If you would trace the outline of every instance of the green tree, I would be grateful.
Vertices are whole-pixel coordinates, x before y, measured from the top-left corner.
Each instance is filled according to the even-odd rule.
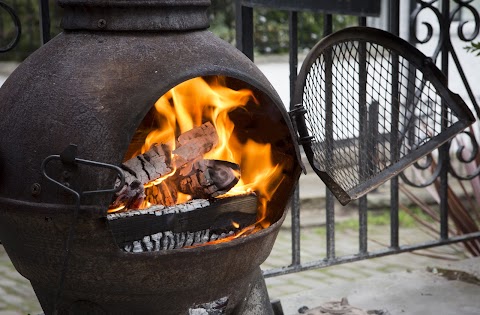
[[[254,46],[257,52],[262,54],[275,53],[287,53],[289,48],[288,27],[288,12],[264,8],[254,8]],[[12,51],[0,54],[0,60],[14,60],[21,61],[34,51],[41,45],[40,35],[39,0],[8,0],[4,1],[13,8],[20,19],[22,28],[22,35],[18,44]],[[218,36],[235,45],[235,0],[213,0],[209,10],[210,30]],[[323,29],[323,14],[310,12],[299,12],[298,16],[299,26],[299,49],[309,49],[322,37]],[[15,33],[14,25],[11,18],[5,10],[0,9],[0,46],[5,46],[11,40]],[[61,10],[54,0],[49,0],[51,23],[51,37],[61,32],[60,24],[61,16]],[[356,19],[348,16],[334,15],[334,30],[353,24]]]
[[[257,52],[262,54],[275,53],[284,53],[288,52],[289,46],[288,12],[266,8],[254,8],[254,46]],[[211,29],[216,35],[233,44],[235,39],[235,0],[212,0],[212,5],[210,9],[210,17]],[[323,30],[323,14],[311,12],[298,12],[299,49],[309,49],[322,38]],[[356,18],[349,16],[335,15],[333,23],[334,29],[340,29],[355,23]]]
[[[211,31],[221,38],[231,43],[234,43],[235,37],[235,4],[234,0],[212,0],[211,5],[209,9],[210,29]]]

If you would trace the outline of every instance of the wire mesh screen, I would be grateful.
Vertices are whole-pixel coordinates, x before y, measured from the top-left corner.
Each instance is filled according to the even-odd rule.
[[[384,32],[365,28],[365,39],[358,35],[358,31],[354,32],[354,38],[350,39],[342,33],[338,41],[327,38],[327,43],[320,43],[307,58],[299,76],[301,83],[299,100],[305,113],[297,123],[300,135],[307,139],[309,148],[305,150],[313,167],[337,197],[344,204],[363,195],[400,171],[419,158],[437,147],[474,121],[471,114],[459,97],[449,92],[435,66],[415,48],[398,38],[398,43],[392,42],[392,35]],[[384,44],[380,35],[389,34]]]

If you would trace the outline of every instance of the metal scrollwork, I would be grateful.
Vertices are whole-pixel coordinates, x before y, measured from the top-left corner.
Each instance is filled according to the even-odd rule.
[[[480,16],[478,12],[471,4],[473,0],[462,1],[460,0],[453,0],[458,5],[452,12],[450,16],[450,21],[454,20],[455,16],[459,15],[462,9],[464,9],[471,13],[473,16],[474,27],[472,32],[470,36],[466,36],[464,32],[464,26],[471,21],[461,21],[457,28],[457,33],[460,39],[465,42],[474,40],[478,36],[480,29]]]
[[[21,33],[21,25],[20,20],[18,16],[14,10],[8,5],[1,1],[0,2],[0,8],[6,11],[12,19],[15,31],[15,34],[13,38],[7,45],[0,47],[0,53],[6,52],[9,51],[15,47],[18,43],[20,39]]]
[[[423,188],[429,186],[434,183],[439,176],[444,163],[443,163],[441,159],[435,160],[431,152],[430,154],[426,155],[423,159],[416,162],[411,166],[410,171],[411,169],[415,175],[416,171],[420,172],[429,169],[431,170],[428,174],[428,178],[419,178],[422,176],[415,176],[414,175],[415,179],[410,179],[407,175],[405,171],[399,174],[399,176],[403,182],[410,186],[418,188]],[[423,175],[427,173],[422,173]]]
[[[471,180],[476,177],[480,175],[480,167],[472,163],[476,160],[479,150],[479,146],[477,141],[473,132],[465,131],[461,135],[465,135],[468,140],[468,144],[463,141],[457,140],[458,146],[455,153],[457,160],[464,166],[468,173],[467,175],[462,175],[458,173],[455,167],[450,167],[449,171],[452,176],[460,180]],[[471,167],[466,167],[469,163]],[[473,170],[470,168],[476,168]]]
[[[424,1],[417,0],[415,8],[411,11],[410,20],[410,32],[411,40],[417,44],[424,44],[430,41],[439,39],[431,56],[434,61],[439,57],[440,53],[449,55],[459,73],[477,117],[480,117],[480,108],[461,65],[450,36],[451,25],[456,26],[456,30],[459,40],[466,42],[474,41],[480,33],[480,14],[472,4],[473,0],[454,0],[451,6],[437,0]],[[475,164],[479,151],[479,145],[472,129],[452,139],[448,144],[451,150],[455,150],[454,154],[456,158],[451,160],[447,157],[438,159],[438,165],[434,165],[434,161],[431,156],[424,159],[422,164],[417,163],[412,166],[419,172],[435,167],[428,179],[419,184],[404,174],[399,175],[406,184],[416,187],[425,187],[434,182],[439,175],[442,167],[447,168],[449,173],[455,178],[462,180],[470,180],[480,175],[480,167]],[[416,31],[417,22],[427,27],[427,34],[422,38],[418,38]],[[418,21],[421,12],[433,13],[434,18],[422,23]],[[432,23],[438,23],[440,30],[436,38]],[[468,20],[458,19],[465,13],[469,14]],[[448,77],[448,69],[444,69],[446,73]],[[411,175],[415,176],[415,171]]]
[[[422,39],[418,39],[416,31],[416,24],[418,17],[420,13],[427,9],[434,13],[438,21],[440,28],[440,34],[444,33],[443,32],[443,26],[441,22],[442,20],[442,15],[438,8],[434,5],[439,1],[438,0],[434,0],[430,1],[417,1],[418,6],[412,11],[410,18],[411,19],[410,24],[410,33],[415,43],[424,44],[428,42],[432,39],[433,35],[433,27],[431,23],[423,21],[422,23],[427,29],[427,35]],[[440,40],[437,46],[436,51],[440,49],[441,43]]]
[[[464,72],[456,52],[451,41],[450,29],[455,18],[459,16],[461,12],[470,12],[473,17],[473,21],[474,25],[470,35],[466,35],[465,26],[472,21],[459,21],[457,28],[457,32],[459,39],[465,42],[474,40],[480,32],[480,15],[476,9],[471,4],[474,0],[453,0],[456,6],[449,12],[441,12],[438,7],[440,2],[436,0],[428,1],[416,0],[417,6],[412,12],[410,18],[410,32],[412,39],[415,43],[425,44],[433,38],[433,28],[430,22],[422,22],[422,24],[427,26],[428,34],[424,39],[418,39],[416,33],[416,25],[419,13],[427,9],[435,14],[440,30],[437,44],[434,52],[431,57],[435,61],[443,50],[443,54],[449,54],[453,60],[478,117],[480,117],[480,108]]]

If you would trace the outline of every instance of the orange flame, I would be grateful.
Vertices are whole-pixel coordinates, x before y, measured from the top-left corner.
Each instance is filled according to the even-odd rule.
[[[269,201],[283,179],[282,166],[272,161],[272,150],[270,144],[258,143],[250,139],[240,141],[234,132],[235,126],[230,117],[232,111],[240,109],[245,110],[246,105],[255,106],[260,105],[251,90],[247,89],[236,90],[226,87],[225,78],[219,77],[206,78],[198,77],[186,81],[176,86],[159,98],[155,104],[157,124],[160,128],[149,133],[142,148],[140,153],[146,152],[153,144],[158,143],[169,144],[174,150],[176,146],[176,140],[179,135],[208,121],[213,124],[217,132],[219,140],[218,145],[205,155],[204,159],[215,159],[229,161],[240,165],[241,173],[240,181],[227,195],[234,195],[255,192],[259,198],[258,219],[258,224],[244,229],[235,235],[222,240],[222,242],[246,234],[252,233],[261,227],[265,228],[270,224],[265,221]],[[179,198],[178,203],[188,201],[190,196],[184,195]],[[146,185],[156,185],[166,178],[167,176]],[[167,177],[173,175],[173,171]]]

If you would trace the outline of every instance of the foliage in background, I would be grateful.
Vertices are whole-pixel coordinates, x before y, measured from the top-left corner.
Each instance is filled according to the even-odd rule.
[[[465,46],[464,49],[466,49],[467,52],[476,53],[476,56],[480,56],[480,42],[472,42],[471,41],[470,46]]]
[[[275,53],[275,54],[288,52],[289,46],[288,29],[289,31],[288,16],[288,12],[268,9],[254,9],[254,19],[255,31],[254,35],[255,45],[255,49],[262,54]],[[308,50],[314,46],[323,36],[323,31],[324,15],[320,13],[308,12],[298,12],[298,42],[300,50]],[[354,25],[356,21],[356,17],[350,16],[334,15],[333,26],[334,31],[349,26]]]
[[[254,8],[254,46],[257,52],[261,54],[271,54],[287,53],[289,48],[289,33],[288,12],[264,8]],[[212,0],[212,5],[210,9],[210,17],[211,29],[216,35],[233,44],[235,43],[235,0]],[[299,47],[302,50],[307,50],[314,46],[322,36],[323,32],[323,14],[310,12],[298,12],[298,24]],[[357,18],[350,16],[335,15],[333,23],[334,31],[355,24]]]
[[[288,52],[289,45],[288,30],[288,12],[256,7],[254,11],[254,25],[255,29],[254,36],[256,52],[262,54],[275,54]],[[20,18],[22,27],[22,35],[16,48],[7,53],[0,54],[0,60],[9,60],[22,61],[40,46],[39,11],[39,1],[29,0],[7,0],[6,3],[12,7]],[[209,10],[210,30],[218,36],[235,45],[235,0],[213,0]],[[308,12],[298,12],[299,28],[299,49],[309,50],[323,35],[323,14]],[[4,10],[0,10],[0,45],[4,46],[9,42],[14,34],[13,21]],[[52,37],[61,32],[60,24],[61,16],[61,10],[57,5],[55,0],[50,0],[51,32]],[[334,15],[334,30],[354,24],[356,20],[353,16]]]

